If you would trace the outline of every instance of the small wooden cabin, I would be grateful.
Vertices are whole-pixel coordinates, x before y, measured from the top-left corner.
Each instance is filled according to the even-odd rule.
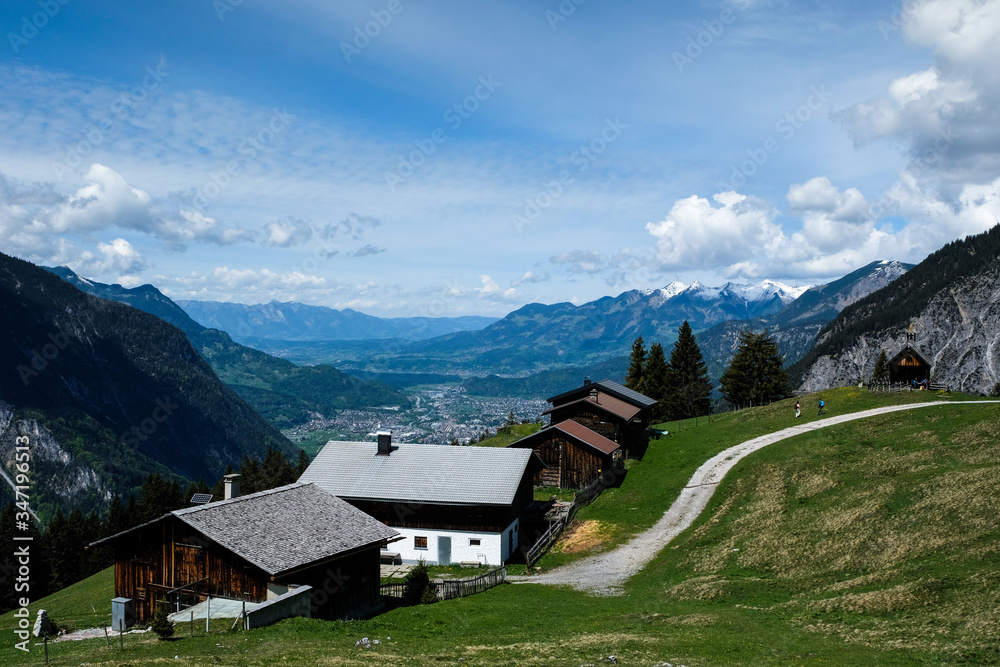
[[[531,448],[545,464],[545,468],[534,476],[534,486],[548,486],[578,489],[585,487],[600,477],[603,471],[609,471],[622,457],[621,447],[613,441],[573,420],[567,420],[551,426],[511,444],[510,448]]]
[[[185,606],[206,600],[207,596],[259,602],[274,598],[300,585],[313,586],[312,614],[321,618],[343,618],[361,615],[379,606],[379,555],[381,546],[398,537],[397,532],[316,486],[297,483],[261,492],[171,512],[153,521],[109,537],[90,545],[111,544],[115,555],[115,596],[133,599],[136,622],[150,623],[157,603],[167,602],[175,612],[178,602]]]
[[[408,562],[423,560],[430,564],[473,562],[486,565],[501,565],[519,552],[521,515],[533,500],[533,477],[544,466],[531,451],[486,447],[455,447],[406,443],[394,445],[390,433],[379,433],[377,443],[331,441],[326,444],[300,478],[304,482],[312,482],[397,530],[405,538],[392,545],[392,558]]]
[[[890,360],[890,382],[898,382],[911,383],[915,380],[918,384],[924,381],[930,382],[931,365],[908,344],[903,350]]]
[[[649,443],[652,408],[657,401],[613,381],[605,380],[594,383],[587,381],[580,387],[546,400],[554,406],[542,414],[550,415],[550,423],[556,424],[569,420],[575,421],[621,446],[624,458],[642,459]]]

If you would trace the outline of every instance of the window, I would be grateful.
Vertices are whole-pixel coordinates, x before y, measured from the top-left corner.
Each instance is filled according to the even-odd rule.
[[[427,536],[414,536],[414,549],[428,549],[427,542]]]
[[[475,538],[470,538],[469,542],[470,546],[480,546],[481,544],[481,539]]]

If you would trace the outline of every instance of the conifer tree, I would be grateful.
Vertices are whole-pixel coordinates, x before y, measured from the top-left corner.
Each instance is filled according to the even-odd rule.
[[[684,321],[679,330],[678,338],[671,353],[669,363],[669,375],[672,384],[668,392],[668,410],[671,419],[683,419],[710,414],[711,408],[711,394],[713,386],[708,376],[707,367],[688,322]]]
[[[872,373],[871,382],[873,384],[882,384],[888,382],[890,375],[890,364],[884,349],[882,349],[877,359]]]
[[[657,405],[653,407],[653,416],[654,420],[662,421],[669,418],[668,401],[668,391],[671,384],[669,368],[666,361],[661,343],[653,343],[650,348],[648,357],[645,364],[640,392],[648,397],[658,401]]]
[[[785,397],[789,393],[787,373],[775,342],[766,329],[762,333],[756,334],[749,330],[745,330],[740,333],[740,341],[732,360],[720,379],[720,389],[724,397],[731,403],[738,406],[759,405]]]
[[[640,335],[633,343],[629,361],[629,365],[626,377],[625,386],[636,391],[641,391],[643,377],[647,354],[643,339]]]

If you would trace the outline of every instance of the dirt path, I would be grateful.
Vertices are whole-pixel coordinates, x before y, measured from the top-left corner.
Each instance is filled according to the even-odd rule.
[[[540,575],[509,577],[514,583],[536,583],[554,585],[567,585],[595,595],[620,595],[625,581],[644,567],[675,537],[689,527],[705,508],[725,474],[742,459],[753,452],[781,440],[829,426],[886,413],[928,407],[987,402],[983,401],[940,401],[879,408],[845,415],[832,416],[794,426],[746,441],[721,452],[698,468],[678,498],[655,525],[614,550],[584,559]]]

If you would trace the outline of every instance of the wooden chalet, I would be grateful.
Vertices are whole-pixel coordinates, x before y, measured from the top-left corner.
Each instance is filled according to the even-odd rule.
[[[600,478],[602,472],[611,470],[622,458],[622,449],[617,443],[573,420],[565,420],[511,444],[509,448],[527,448],[535,452],[546,466],[534,475],[534,486],[549,486],[580,489]]]
[[[618,444],[626,458],[641,459],[648,447],[653,406],[657,401],[613,381],[605,380],[594,383],[587,381],[581,387],[547,399],[553,406],[542,414],[550,415],[550,424],[556,424],[572,420]]]
[[[150,623],[157,603],[168,602],[170,611],[205,600],[209,596],[264,603],[302,585],[313,586],[312,615],[327,618],[342,618],[362,615],[379,605],[379,548],[398,537],[397,532],[315,485],[297,483],[253,494],[171,512],[155,520],[93,543],[112,545],[115,556],[115,596],[132,599],[137,623]]]
[[[919,384],[925,381],[929,382],[931,374],[931,365],[908,344],[903,350],[890,360],[890,382],[898,382],[911,383],[915,381]]]
[[[332,441],[326,444],[300,478],[301,482],[310,482],[339,497],[398,531],[404,537],[382,556],[407,562],[423,560],[430,564],[472,563],[500,565],[518,552],[521,513],[533,501],[533,477],[544,466],[531,450],[482,447],[456,447],[414,444],[393,444],[389,433],[379,433],[378,443]]]

